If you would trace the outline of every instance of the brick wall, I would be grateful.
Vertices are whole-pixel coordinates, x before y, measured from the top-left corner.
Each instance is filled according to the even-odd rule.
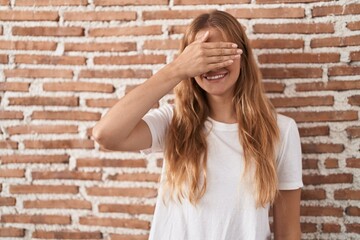
[[[117,99],[145,80],[175,57],[184,27],[198,14],[209,9],[226,10],[238,18],[246,28],[262,70],[267,91],[278,111],[292,117],[297,121],[302,138],[303,150],[303,178],[305,186],[303,190],[301,216],[303,239],[354,239],[360,237],[360,125],[359,121],[360,99],[360,1],[291,0],[123,0],[0,0],[0,122],[1,126],[0,151],[0,238],[41,239],[146,239],[153,213],[162,155],[145,156],[131,152],[110,152],[102,150],[90,137],[91,128]],[[170,100],[173,96],[166,96],[159,104]]]

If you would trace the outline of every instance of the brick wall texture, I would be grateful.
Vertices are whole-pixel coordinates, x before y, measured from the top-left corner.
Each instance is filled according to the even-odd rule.
[[[142,0],[0,0],[0,186],[0,239],[86,239],[145,240],[148,236],[157,193],[158,180],[162,162],[162,155],[145,156],[135,152],[111,152],[100,148],[91,138],[91,128],[118,99],[175,58],[186,25],[198,14],[214,9],[225,10],[234,15],[244,25],[261,68],[267,93],[278,111],[295,119],[301,134],[303,154],[303,188],[301,206],[302,239],[360,239],[360,233],[360,50],[360,0],[349,0]],[[160,101],[159,105],[172,100],[173,96],[169,94]]]

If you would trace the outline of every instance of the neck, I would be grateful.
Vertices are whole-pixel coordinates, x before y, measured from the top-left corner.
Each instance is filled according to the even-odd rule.
[[[208,96],[208,101],[210,109],[210,117],[215,120],[220,122],[229,123],[235,123],[238,121],[237,120],[234,107],[232,102],[232,98],[230,97],[227,98],[214,96]]]

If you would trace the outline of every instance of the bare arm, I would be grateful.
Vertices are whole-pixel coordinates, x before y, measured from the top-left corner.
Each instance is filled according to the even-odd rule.
[[[95,126],[93,129],[93,136],[98,143],[103,147],[110,150],[119,150],[132,151],[145,149],[151,146],[151,134],[148,127],[142,118],[151,108],[158,101],[181,81],[201,74],[217,68],[225,67],[232,64],[234,58],[240,57],[236,47],[231,43],[205,43],[209,35],[207,32],[203,37],[189,45],[186,48],[178,57],[175,61],[167,65],[152,77],[119,100]]]
[[[301,189],[294,190],[281,190],[279,195],[275,201],[273,206],[274,232],[275,240],[300,240],[301,236],[300,221],[300,205]]]

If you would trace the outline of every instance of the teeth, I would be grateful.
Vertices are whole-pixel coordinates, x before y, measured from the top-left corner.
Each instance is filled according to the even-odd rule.
[[[208,76],[205,77],[209,80],[214,80],[222,78],[226,75],[224,74],[220,75]]]

